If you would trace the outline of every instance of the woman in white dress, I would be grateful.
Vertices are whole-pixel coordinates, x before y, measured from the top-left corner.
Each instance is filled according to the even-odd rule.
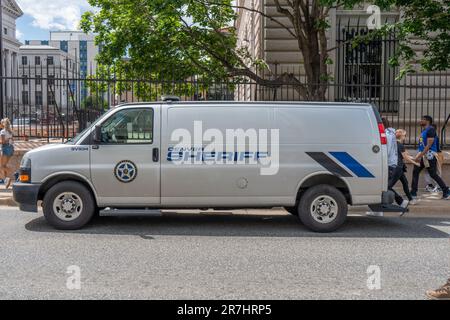
[[[9,119],[6,118],[1,121],[2,130],[0,132],[0,141],[2,148],[2,152],[0,164],[1,173],[3,174],[6,188],[7,190],[10,186],[12,181],[8,174],[8,164],[11,158],[14,154],[13,137],[13,133]]]

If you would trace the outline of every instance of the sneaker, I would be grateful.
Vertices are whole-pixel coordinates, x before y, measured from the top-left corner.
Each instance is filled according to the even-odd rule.
[[[429,192],[434,192],[433,189],[434,191],[435,187],[433,184],[428,184],[425,188],[426,191]]]
[[[428,290],[426,293],[426,294],[430,299],[449,300],[450,300],[450,279],[448,279],[447,283],[441,287],[436,290]]]
[[[438,186],[437,186],[430,192],[434,193],[438,193],[442,191],[440,187]]]
[[[409,200],[407,205],[406,203],[406,207],[402,206],[405,204],[402,203],[401,207],[404,209],[403,212],[400,213],[400,217],[402,217],[407,213],[409,212],[408,206],[409,202]]]
[[[404,200],[400,206],[405,210],[402,213],[401,211],[400,217],[403,217],[409,210],[408,211],[409,202],[408,200]]]
[[[444,194],[442,199],[445,200],[450,200],[450,194],[448,193],[446,194]]]
[[[409,201],[409,205],[413,205],[413,206],[418,204],[418,199],[414,199],[413,197],[413,199]]]
[[[408,208],[409,204],[409,201],[408,200],[404,200],[401,204],[400,206],[405,209]]]

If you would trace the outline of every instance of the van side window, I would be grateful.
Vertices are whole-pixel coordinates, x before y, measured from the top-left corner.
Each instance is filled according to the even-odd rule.
[[[154,114],[153,109],[149,109],[140,108],[138,109],[129,109],[120,111],[116,113],[103,123],[101,127],[102,139],[103,144],[153,144],[153,122]]]

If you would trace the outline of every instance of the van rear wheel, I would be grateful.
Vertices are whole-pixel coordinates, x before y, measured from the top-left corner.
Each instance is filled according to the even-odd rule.
[[[43,209],[44,215],[48,223],[57,229],[64,230],[76,230],[81,228],[90,222],[95,212],[96,207],[94,199],[90,191],[81,183],[73,181],[66,181],[57,184],[48,190],[43,199]]]
[[[298,207],[299,217],[303,224],[314,232],[320,232],[324,233],[328,232],[332,232],[340,228],[345,222],[347,217],[348,207],[345,196],[335,187],[328,185],[320,185],[309,188],[302,196]]]

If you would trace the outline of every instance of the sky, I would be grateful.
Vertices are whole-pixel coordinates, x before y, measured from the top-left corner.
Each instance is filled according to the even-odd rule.
[[[24,13],[22,17],[17,20],[17,38],[23,42],[26,40],[49,40],[49,31],[78,30],[81,15],[86,11],[94,9],[89,5],[87,0],[16,0]]]
[[[73,30],[77,30],[82,13],[88,10],[92,9],[86,0],[16,0],[24,13],[22,17],[17,20],[17,36],[20,41],[31,40],[49,40],[49,31]]]

